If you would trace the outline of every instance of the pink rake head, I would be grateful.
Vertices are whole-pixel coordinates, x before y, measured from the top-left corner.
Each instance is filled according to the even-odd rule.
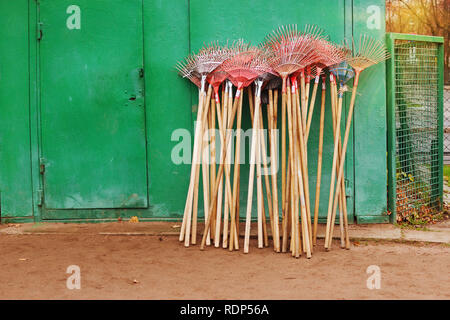
[[[257,76],[258,79],[263,81],[264,82],[268,82],[278,75],[277,73],[272,67],[270,63],[271,56],[265,48],[264,45],[260,45],[257,49],[257,55],[254,60],[253,63],[255,69],[260,73],[258,77]]]
[[[208,75],[207,79],[208,83],[212,86],[214,91],[216,103],[220,103],[219,94],[219,89],[221,84],[228,78],[228,74],[223,70],[222,66],[217,67],[213,72]]]
[[[261,73],[259,75],[255,80],[256,90],[256,96],[261,96],[261,92],[263,85],[268,84],[271,80],[277,76],[276,72],[272,69],[269,63],[269,58],[264,50],[260,47],[258,56],[254,60],[254,69]]]
[[[320,75],[324,69],[329,67],[333,65],[336,65],[340,63],[345,60],[346,54],[345,47],[340,47],[324,39],[320,39],[315,42],[317,59],[315,63],[316,72],[315,73],[315,82],[318,83]]]
[[[221,64],[215,69],[209,73],[206,79],[209,84],[213,87],[216,101],[218,103],[220,102],[219,97],[219,88],[222,83],[228,78],[228,73],[224,70],[222,66],[223,62],[235,55],[234,47],[230,48],[226,45],[219,51],[217,51],[217,57],[215,57],[216,62],[221,60]]]
[[[249,85],[260,75],[266,71],[261,66],[261,51],[255,47],[250,47],[247,45],[239,44],[236,50],[236,54],[222,64],[222,68],[228,73],[229,79],[237,88],[236,97],[240,97],[240,91]]]
[[[229,49],[220,47],[216,42],[215,42],[203,47],[198,53],[189,55],[183,62],[179,62],[176,67],[182,76],[188,78],[204,92],[207,75],[217,68],[225,60],[229,57]]]
[[[311,73],[312,67],[316,64],[320,57],[317,51],[318,43],[322,41],[327,41],[327,36],[323,34],[323,30],[316,26],[312,25],[306,25],[303,37],[308,37],[308,39],[304,41],[306,46],[298,49],[304,51],[304,58],[301,62],[302,66],[298,71],[291,75],[291,81],[296,88],[297,86],[297,78],[300,77],[300,78],[305,77],[306,72],[306,83],[309,83],[311,78]]]
[[[345,60],[345,52],[341,48],[326,40],[321,39],[316,41],[316,56],[317,54],[316,66],[321,69],[323,69],[332,65],[337,64]]]
[[[307,26],[303,32],[298,31],[296,25],[289,25],[287,26],[281,26],[271,34],[267,36],[264,45],[268,57],[269,63],[273,70],[278,73],[283,80],[283,93],[286,89],[286,78],[297,71],[304,69],[308,65],[314,62],[316,58],[314,52],[314,39],[323,38],[321,30],[316,27]]]
[[[324,69],[317,66],[317,64],[313,64],[310,68],[310,74],[311,78],[315,78],[324,75]]]

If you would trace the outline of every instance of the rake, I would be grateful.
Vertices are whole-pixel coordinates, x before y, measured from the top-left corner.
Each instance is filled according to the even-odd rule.
[[[332,107],[332,120],[334,140],[333,159],[331,172],[330,187],[329,202],[327,216],[326,238],[325,243],[327,243],[329,230],[330,230],[329,219],[331,219],[331,212],[333,201],[335,179],[338,174],[337,168],[339,167],[341,159],[340,158],[341,154],[340,149],[341,128],[342,106],[343,91],[342,89],[348,81],[354,77],[353,69],[345,62],[340,63],[340,64],[330,67],[330,83]],[[340,84],[340,89],[337,93],[335,78]],[[341,187],[338,183],[336,188],[340,190]]]
[[[314,66],[312,69],[312,73],[314,76],[314,86],[310,104],[305,135],[306,144],[307,143],[311,126],[312,116],[314,109],[319,79],[324,69],[343,61],[345,57],[345,51],[331,43],[322,39],[320,39],[315,42],[317,59]],[[322,86],[321,109],[319,135],[319,142],[318,155],[317,170],[316,187],[314,207],[313,243],[316,244],[318,223],[318,217],[320,197],[322,165],[323,143],[324,113],[325,101],[325,77],[322,77]],[[334,108],[332,108],[333,118],[334,120]],[[335,132],[335,127],[333,121],[333,132]],[[332,83],[330,80],[330,86]]]
[[[312,237],[310,209],[309,184],[307,161],[307,143],[305,138],[307,106],[309,97],[309,78],[312,64],[317,60],[316,47],[316,42],[323,38],[322,30],[315,26],[307,26],[303,34],[299,35],[302,40],[302,45],[299,46],[297,53],[302,56],[300,63],[301,67],[298,71],[293,73],[290,77],[292,86],[292,99],[293,117],[298,120],[294,122],[294,128],[298,134],[293,137],[298,137],[299,145],[300,164],[297,164],[297,168],[300,168],[302,172],[301,179],[298,183],[302,183],[302,186],[298,186],[298,190],[302,194],[305,202],[306,216],[309,240],[308,242],[303,242],[303,246],[309,258],[311,248],[309,244],[312,243]],[[301,104],[297,79],[300,75],[301,93]],[[305,86],[305,69],[308,80]],[[302,228],[304,226],[302,220]]]
[[[317,42],[321,41],[325,41],[326,37],[323,33],[322,29],[313,25],[307,25],[304,32],[300,37],[304,38],[305,46],[299,48],[299,53],[303,53],[304,57],[301,62],[302,66],[295,74],[298,77],[291,76],[291,83],[293,83],[295,87],[296,102],[299,107],[301,105],[301,115],[303,129],[306,129],[307,125],[307,111],[309,98],[310,78],[312,66],[319,58],[317,51]],[[297,77],[300,79],[301,91],[301,104],[298,93]]]
[[[231,58],[223,62],[222,67],[228,74],[230,79],[237,88],[232,110],[229,118],[228,129],[232,128],[237,109],[241,99],[241,90],[255,80],[258,75],[263,72],[257,68],[255,56],[257,55],[258,50],[253,48],[246,51],[241,52],[235,55]],[[230,250],[238,244],[233,240],[237,239],[236,234],[235,215],[231,213],[230,232]],[[202,240],[201,249],[203,249],[206,241],[206,236],[210,226],[211,220],[209,214],[206,219],[204,232]],[[221,149],[225,152],[222,155],[222,160],[228,147],[231,136],[230,130],[227,130],[225,143]],[[222,176],[224,164],[221,160],[221,164],[219,168],[218,177]],[[231,196],[231,187],[227,186],[229,194],[228,193],[229,201],[234,206]],[[214,190],[214,194],[216,194],[218,189],[218,185],[217,181]],[[215,206],[215,197],[213,200]],[[231,211],[233,213],[233,207]]]
[[[240,92],[243,88],[248,86],[259,76],[270,71],[263,53],[257,48],[250,48],[249,50],[236,55],[231,59],[224,62],[223,67],[229,75],[230,79],[237,88],[237,93],[236,98],[240,100]],[[247,209],[246,220],[246,235],[244,245],[244,252],[248,253],[248,248],[251,213],[251,205],[253,190],[254,164],[257,147],[259,142],[256,135],[258,126],[260,98],[260,96],[256,95],[255,104],[255,109],[253,125],[251,155],[251,166],[250,171]],[[230,235],[234,234],[236,228],[235,217],[236,201],[234,201],[232,210],[230,228]],[[260,83],[262,86],[262,79],[256,80],[257,88],[257,93],[260,92]],[[230,242],[229,246],[232,251],[234,243],[234,237],[230,237]],[[235,169],[239,166],[239,162],[235,164]],[[234,200],[238,196],[234,192]],[[239,184],[238,178],[234,183]],[[238,155],[241,150],[237,150]],[[262,197],[261,192],[260,188],[260,197]],[[262,218],[260,212],[259,216]]]
[[[316,245],[318,222],[318,217],[320,197],[321,183],[322,166],[323,146],[324,122],[325,109],[326,91],[326,80],[324,75],[321,76],[321,69],[317,68],[314,68],[313,73],[316,73],[315,77],[315,85],[317,82],[317,76],[322,77],[322,82],[321,103],[320,114],[319,137],[318,155],[317,166],[317,171],[316,186],[314,208],[314,215],[313,238],[313,245]],[[308,130],[307,132],[306,140],[309,132]]]
[[[207,75],[219,66],[228,56],[228,50],[225,50],[216,43],[212,43],[199,51],[199,53],[188,56],[185,61],[177,64],[177,68],[182,76],[188,78],[200,88],[199,95],[199,100],[197,118],[197,125],[195,130],[193,155],[192,160],[190,181],[179,241],[185,241],[185,246],[189,246],[189,242],[191,227],[191,216],[192,218],[192,235],[195,243],[197,219],[197,204],[198,190],[199,168],[199,159],[202,153],[202,142],[204,126],[208,112],[209,104],[209,97],[211,94],[211,85],[208,89],[208,93],[205,92],[205,88]],[[208,200],[208,190],[204,185],[204,197]],[[192,210],[194,200],[194,212],[192,217]],[[208,207],[206,201],[204,206]]]
[[[213,151],[210,155],[211,161],[211,197],[214,197],[213,188],[216,180],[215,161],[215,125],[216,121],[215,114],[215,108],[217,111],[217,117],[222,117],[222,108],[220,103],[219,90],[221,85],[226,79],[228,74],[219,66],[209,73],[206,79],[213,88],[214,92],[214,99],[211,99],[211,104],[210,123],[212,131],[211,132],[211,141],[210,145],[213,146]],[[215,206],[211,209],[218,211],[218,217],[213,215],[213,225],[212,230],[216,232],[212,233],[215,244],[217,248],[220,235],[220,222],[221,210]],[[219,59],[216,60],[221,63],[232,56],[234,54],[233,47],[229,48],[227,43],[221,50]],[[226,110],[226,106],[224,103],[223,109]],[[209,212],[205,208],[205,212]],[[222,184],[222,179],[219,183]]]
[[[303,36],[308,45],[301,49],[304,56],[302,63],[302,68],[297,72],[300,76],[301,94],[299,92],[298,83],[296,73],[291,75],[292,91],[292,103],[294,123],[294,128],[298,134],[293,136],[298,138],[299,143],[298,147],[300,158],[293,161],[301,161],[297,165],[297,171],[299,168],[302,172],[302,176],[298,175],[299,181],[295,182],[303,185],[296,186],[300,193],[300,197],[301,204],[305,206],[306,212],[301,214],[307,218],[302,217],[302,228],[307,227],[307,232],[302,230],[302,237],[308,236],[308,241],[303,241],[303,248],[306,252],[308,259],[311,255],[312,249],[310,245],[312,241],[311,216],[309,185],[309,178],[307,160],[307,142],[305,138],[305,134],[307,121],[307,108],[309,96],[309,81],[311,66],[317,59],[315,48],[315,42],[322,37],[322,30],[316,27],[306,27],[306,36]],[[306,71],[307,84],[305,86],[305,69]],[[300,253],[297,251],[296,256]],[[295,222],[297,225],[297,218]]]
[[[338,187],[343,177],[343,171],[350,129],[354,108],[357,89],[361,72],[371,66],[379,63],[389,58],[389,54],[386,49],[385,44],[366,35],[360,37],[359,44],[360,45],[356,46],[354,40],[352,41],[354,52],[347,59],[348,64],[354,69],[355,73],[351,99],[348,113],[340,163],[338,171],[337,184]],[[331,248],[334,223],[336,210],[340,190],[337,186],[333,202],[331,221],[327,221],[327,227],[331,224],[326,238],[325,247],[328,251]],[[348,235],[346,235],[346,247],[349,247]]]
[[[249,44],[245,44],[242,40],[235,45],[235,55],[230,59],[226,61],[222,67],[226,70],[232,85],[236,86],[237,88],[235,99],[235,103],[238,103],[238,109],[236,129],[236,139],[234,164],[233,185],[231,196],[232,201],[230,202],[229,206],[225,205],[225,210],[230,210],[230,243],[228,246],[230,251],[239,249],[238,238],[238,234],[236,222],[239,223],[239,212],[238,207],[239,203],[239,193],[240,187],[239,183],[240,177],[240,153],[241,133],[242,109],[242,90],[250,84],[245,75],[240,74],[240,70],[236,66],[247,63],[252,60],[255,53],[255,48],[250,48]],[[227,248],[228,224],[228,219],[224,221],[223,247]],[[230,94],[229,101],[231,101],[231,86],[229,93]],[[228,162],[225,166],[229,166]]]
[[[223,93],[223,106],[222,110],[218,110],[218,115],[219,133],[221,145],[221,160],[225,155],[225,160],[227,163],[228,155],[224,150],[225,140],[225,135],[227,130],[228,120],[231,113],[232,95],[232,86],[231,82],[227,80],[228,81],[224,84]],[[222,193],[223,170],[218,177],[218,181],[215,182],[219,184],[219,189],[214,191],[215,184],[211,186],[211,188],[214,198],[211,200],[214,206],[217,204],[216,222],[217,221],[216,227],[215,246],[218,247],[220,242],[220,222],[222,206],[222,201],[223,191]],[[229,166],[225,162],[226,173],[225,196],[224,221],[223,229],[224,228],[223,234],[224,238],[224,248],[226,246],[228,227],[228,211],[231,206],[229,199],[231,198],[228,186],[230,186]],[[212,208],[212,215],[214,211],[214,208]],[[210,218],[214,218],[213,214]],[[214,202],[216,198],[217,202]]]
[[[316,54],[314,50],[317,39],[321,37],[321,30],[315,27],[307,28],[308,32],[306,37],[309,38],[309,46],[302,49],[304,57],[302,61],[303,67],[297,72],[300,76],[301,90],[301,104],[296,73],[291,76],[292,90],[292,107],[294,126],[294,141],[298,139],[298,145],[294,145],[294,163],[290,163],[295,175],[295,170],[301,170],[301,175],[297,173],[297,177],[291,177],[291,182],[295,183],[294,189],[291,190],[291,195],[297,199],[300,194],[302,222],[303,249],[309,259],[311,255],[312,249],[311,245],[312,241],[311,218],[310,211],[309,182],[307,160],[307,143],[305,138],[307,106],[309,95],[309,81],[305,87],[305,70],[307,70],[307,77],[309,77],[311,66],[317,58]],[[297,213],[297,200],[295,200],[294,208],[296,217],[292,220],[291,227],[295,229],[290,233],[295,234],[294,242],[291,240],[291,249],[294,244],[294,248],[292,251],[294,256],[298,257],[300,253],[298,246],[299,240],[297,235],[300,231],[297,231],[298,220]]]
[[[282,85],[280,78],[271,73],[265,74],[263,89],[264,87],[264,90],[261,95],[261,103],[266,104],[267,108],[268,141],[269,142],[270,160],[270,173],[268,170],[266,160],[267,159],[266,148],[263,137],[261,140],[262,156],[265,175],[266,189],[268,204],[272,235],[274,242],[279,241],[280,236],[279,233],[279,227],[274,228],[274,217],[273,213],[278,206],[277,177],[277,168],[276,121],[277,123],[276,114],[277,101],[274,101],[275,96],[273,91],[277,91]],[[270,192],[270,184],[268,175],[270,175],[270,179],[272,183],[272,188]],[[261,119],[261,129],[264,130],[263,123]],[[274,244],[274,249],[276,252],[276,247]]]
[[[214,104],[217,111],[217,117],[222,117],[222,109],[219,94],[219,89],[221,85],[226,79],[228,75],[220,66],[208,75],[207,80],[212,86],[214,91],[214,100],[211,101],[212,106]],[[211,197],[215,196],[214,195],[213,190],[215,183],[216,178],[215,163],[215,124],[216,120],[214,106],[211,109],[211,126],[213,130],[211,133],[211,144],[214,148],[214,150],[211,154]],[[221,208],[221,199],[218,202],[218,207],[216,206],[212,208],[213,212],[216,211],[217,213],[213,220],[212,227],[213,232],[214,230],[214,243],[217,248],[219,246],[220,236]],[[227,55],[224,54],[224,58],[228,58],[227,59],[233,55],[233,50],[227,50]],[[221,143],[223,143],[223,128],[219,128],[220,131]],[[222,188],[220,187],[219,193],[221,198]],[[220,180],[220,185],[222,187],[222,177]],[[228,85],[226,84],[224,85],[227,87],[226,91],[228,92]],[[224,104],[223,109],[226,110],[225,102]]]
[[[224,217],[223,230],[223,247],[226,248],[228,239],[228,216],[232,206],[230,199],[232,198],[230,178],[230,167],[228,163],[229,159],[229,145],[225,150],[224,148],[225,142],[224,138],[226,134],[228,124],[230,120],[231,111],[233,102],[232,93],[232,83],[227,79],[225,92],[224,105],[219,122],[221,145],[222,146],[221,155],[225,154],[225,173],[226,177],[225,192]],[[220,182],[218,194],[217,195],[219,198],[218,210],[221,210],[222,190],[222,183]],[[214,240],[217,247],[219,244],[220,240],[219,238]],[[220,233],[220,225],[217,225],[216,233]],[[223,172],[220,173],[220,181],[224,180],[223,179]],[[216,196],[215,192],[213,196]],[[238,119],[239,122],[239,116]]]
[[[224,63],[223,68],[226,70],[233,85],[237,87],[237,91],[235,101],[239,102],[238,110],[236,132],[236,138],[233,186],[232,197],[232,201],[230,205],[230,215],[231,219],[230,224],[230,237],[229,250],[238,249],[237,224],[239,221],[238,200],[239,202],[240,160],[241,127],[242,111],[242,96],[241,92],[243,88],[248,87],[256,76],[256,73],[251,74],[245,69],[245,65],[248,68],[258,51],[255,47],[251,48],[242,42],[237,45],[235,56]],[[226,239],[226,232],[224,232],[224,240]],[[225,240],[224,242],[224,247],[226,247]]]
[[[302,61],[306,58],[302,50],[309,46],[309,38],[298,31],[296,25],[289,25],[287,26],[282,26],[266,37],[264,45],[266,51],[269,58],[269,63],[271,67],[282,79],[282,120],[281,129],[282,157],[281,161],[282,175],[282,217],[287,217],[285,205],[286,197],[286,138],[287,90],[287,80],[289,76],[303,67]],[[278,207],[274,207],[274,220],[276,224],[279,218],[278,211]],[[282,222],[283,235],[287,234],[284,230],[287,226],[285,225],[286,219]],[[279,243],[275,243],[276,250],[280,252],[280,247]],[[284,244],[287,239],[283,239]]]
[[[273,197],[272,206],[272,236],[277,232],[276,238],[279,240],[280,237],[279,232],[278,219],[274,219],[276,211],[276,217],[278,217],[278,209],[279,205],[277,181],[278,161],[277,154],[278,156],[277,134],[277,120],[278,98],[278,91],[282,86],[282,81],[279,77],[275,77],[268,81],[265,87],[267,91],[268,124],[270,145],[270,154],[271,172],[270,172],[272,184],[272,193]],[[275,239],[274,242],[274,250],[277,251],[275,244]],[[277,228],[274,227],[277,221]],[[281,206],[285,206],[283,202]]]
[[[198,151],[198,142],[201,131],[201,127],[200,127],[202,116],[203,108],[204,90],[206,77],[202,77],[197,71],[198,70],[197,66],[198,62],[195,55],[190,55],[182,62],[177,63],[176,67],[182,77],[187,78],[199,88],[199,99],[197,115],[197,119],[194,140],[194,148],[192,158],[190,182],[189,185],[187,198],[185,207],[182,225],[180,232],[179,240],[181,241],[185,240],[186,226],[188,224],[188,229],[190,230],[190,222],[192,210],[192,205],[194,189],[194,184],[196,176],[196,167]],[[189,245],[189,234],[186,241]],[[189,223],[186,223],[188,219]]]
[[[336,136],[336,128],[341,126],[340,121],[337,121],[336,117],[338,104],[347,88],[346,84],[354,75],[353,69],[351,69],[345,61],[338,66],[333,67],[332,70],[331,75],[335,75],[330,80],[331,87],[333,91],[332,98],[333,103],[332,104],[333,132]],[[339,202],[339,219],[341,246],[343,248],[349,243],[348,234],[348,229],[347,212],[345,192],[345,184],[343,179],[340,184],[335,187],[340,189]],[[338,175],[338,169],[340,164],[342,153],[342,141],[339,133],[338,140],[338,152],[336,164],[336,175]],[[336,81],[336,78],[340,84],[338,91]]]
[[[323,70],[328,67],[339,63],[343,61],[345,57],[345,53],[339,48],[333,44],[323,39],[319,39],[315,41],[315,49],[316,59],[313,67],[310,74],[314,75],[314,85],[309,108],[305,133],[305,139],[307,143],[309,134],[312,118],[316,97],[320,76]]]
[[[269,171],[267,167],[267,152],[264,134],[264,126],[262,114],[260,110],[259,117],[259,126],[257,132],[257,139],[259,140],[257,144],[256,158],[257,172],[257,191],[258,198],[257,202],[258,206],[258,247],[262,249],[264,241],[264,246],[268,247],[268,237],[264,201],[262,189],[262,175],[264,175],[270,222],[270,225],[273,239],[275,245],[279,240],[279,227],[274,228],[273,208],[272,193],[269,178]],[[276,78],[272,71],[261,74],[257,79],[263,81],[262,87],[273,86],[277,82],[273,82]],[[268,93],[266,90],[264,97],[261,91],[260,103],[266,104],[268,109],[268,125],[269,131],[273,124],[273,121],[270,116],[270,110]],[[252,124],[254,120],[254,106],[251,88],[249,86],[249,101]],[[278,203],[278,199],[277,195],[274,195],[276,201],[274,202]],[[265,69],[271,69],[266,64]],[[274,168],[272,168],[270,174],[272,175]],[[273,161],[271,161],[271,165],[274,166]],[[274,244],[274,251],[277,248]],[[262,161],[263,168],[261,168],[261,163]],[[270,131],[269,133],[269,141],[270,139]]]
[[[272,185],[272,192],[267,191],[268,204],[272,235],[274,242],[274,250],[276,251],[275,242],[280,240],[279,227],[274,228],[275,221],[273,213],[274,211],[279,212],[274,208],[278,208],[279,202],[278,198],[277,177],[277,172],[278,168],[277,161],[277,138],[276,134],[277,120],[277,102],[278,90],[282,85],[282,80],[272,74],[268,73],[263,86],[264,90],[261,95],[261,103],[266,104],[267,106],[267,113],[268,135],[270,154],[270,172],[266,169],[265,157],[266,157],[264,140],[261,138],[263,143],[261,145],[263,151],[262,156],[265,173],[266,189],[269,185],[269,177],[266,175],[270,174]],[[264,130],[262,122],[260,127]]]

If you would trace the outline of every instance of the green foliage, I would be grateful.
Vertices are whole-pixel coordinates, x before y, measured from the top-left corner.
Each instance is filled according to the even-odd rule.
[[[450,165],[444,165],[443,171],[444,179],[447,179],[445,180],[449,181],[450,173]]]

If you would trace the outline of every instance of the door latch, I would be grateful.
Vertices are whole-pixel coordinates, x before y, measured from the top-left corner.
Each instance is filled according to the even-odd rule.
[[[37,25],[37,40],[40,41],[42,39],[43,35],[42,27],[43,23],[42,22],[38,22]]]
[[[142,78],[144,77],[144,70],[145,69],[141,68],[139,70],[139,77]]]
[[[44,158],[39,158],[39,170],[40,174],[44,174],[45,172],[45,165]]]
[[[350,181],[348,179],[344,179],[344,183],[345,187],[346,198],[351,198],[353,193],[352,187]]]
[[[40,190],[37,190],[37,204],[38,206],[42,206],[44,201],[44,194],[42,189],[38,189]]]

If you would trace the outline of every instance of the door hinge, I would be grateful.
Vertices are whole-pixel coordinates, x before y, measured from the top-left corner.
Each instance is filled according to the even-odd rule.
[[[37,40],[39,41],[41,40],[43,36],[43,32],[42,27],[43,23],[42,22],[38,22],[37,25]]]
[[[44,158],[39,158],[39,170],[40,174],[44,174],[45,172],[45,162]]]
[[[37,190],[37,204],[38,206],[42,206],[44,201],[44,194],[42,189],[38,189],[40,190]]]

